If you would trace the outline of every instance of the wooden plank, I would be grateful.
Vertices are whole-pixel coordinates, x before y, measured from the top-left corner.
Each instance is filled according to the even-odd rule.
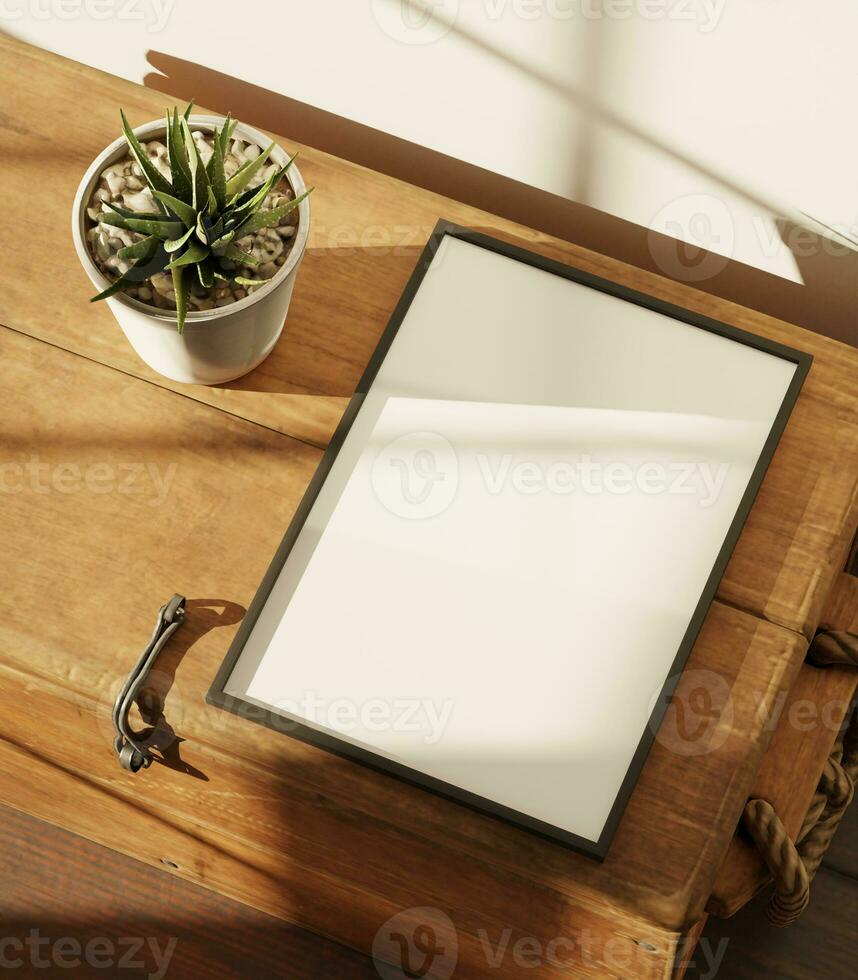
[[[144,976],[204,977],[214,980],[241,980],[250,976],[275,976],[288,980],[323,977],[327,980],[377,980],[378,973],[369,959],[338,944],[162,872],[9,808],[0,807],[0,837],[7,843],[2,852],[2,888],[0,892],[0,919],[3,923],[4,953],[6,968],[21,975],[39,975],[28,942],[33,928],[47,944],[36,948],[37,962],[64,966],[74,978],[103,977],[124,958],[140,962]],[[59,939],[69,937],[82,951],[60,951],[60,961],[51,960]],[[21,959],[21,967],[7,965]],[[35,973],[23,972],[32,965]]]
[[[838,629],[858,633],[858,570],[857,566],[850,575],[843,574],[839,577],[836,588],[829,599],[820,622],[820,629]],[[853,800],[831,845],[823,860],[823,865],[829,869],[851,877],[858,880],[858,806]]]
[[[672,980],[684,980],[690,967],[692,966],[700,937],[706,924],[708,916],[704,915],[682,938],[677,948],[674,971]]]
[[[854,977],[856,958],[855,919],[858,912],[858,885],[853,880],[827,871],[823,867],[815,877],[810,905],[797,922],[786,928],[778,929],[768,924],[764,915],[769,893],[762,894],[746,909],[729,920],[710,917],[699,944],[694,966],[687,971],[686,980],[714,980],[715,976],[738,980],[758,980],[763,977],[779,980],[818,980],[823,977],[840,978]]]
[[[5,169],[8,212],[0,236],[8,268],[0,298],[0,320],[10,327],[274,429],[320,445],[325,445],[413,266],[417,253],[439,216],[513,240],[639,290],[813,353],[817,358],[784,439],[720,588],[721,599],[810,637],[858,523],[858,351],[790,325],[313,150],[300,146],[304,178],[316,186],[310,247],[299,275],[285,335],[265,364],[246,378],[219,388],[179,386],[156,376],[137,360],[106,308],[87,304],[92,291],[66,233],[48,249],[20,249],[17,229],[30,222],[34,160],[39,160],[39,210],[65,229],[76,184],[92,157],[117,135],[117,107],[123,104],[135,124],[162,114],[161,95],[2,37],[0,41],[3,111],[0,127],[12,165]],[[33,81],[25,87],[16,83],[22,76]]]
[[[485,956],[479,930],[551,938],[589,935],[598,957],[633,957],[637,977],[668,975],[679,935],[700,917],[769,735],[765,718],[793,682],[807,646],[801,636],[718,603],[714,604],[670,710],[606,861],[602,864],[204,704],[203,696],[318,456],[317,449],[11,331],[0,331],[0,358],[16,370],[8,373],[4,430],[11,434],[7,458],[23,468],[5,471],[0,530],[13,576],[0,599],[2,801],[158,866],[163,857],[177,861],[180,875],[365,950],[381,923],[402,908],[433,904],[454,917],[467,963]],[[112,752],[109,712],[113,694],[148,636],[156,608],[176,589],[189,595],[189,615],[159,670],[168,720],[181,737],[181,765],[159,766],[135,776],[120,771]],[[144,466],[140,493],[126,492],[104,478],[128,465]],[[345,905],[364,910],[343,918]],[[157,493],[171,471],[169,491]]]
[[[858,633],[858,577],[851,574],[841,573],[838,577],[834,588],[828,598],[820,618],[819,627],[821,631],[829,630],[844,631]]]
[[[793,840],[798,835],[815,794],[820,775],[832,750],[858,686],[858,671],[850,668],[830,667],[823,669],[804,663],[795,684],[779,710],[777,729],[754,781],[750,796],[766,800],[772,804]],[[707,906],[711,913],[724,917],[733,915],[772,879],[749,837],[740,832],[733,840]],[[820,620],[826,629],[854,629],[858,620],[858,580],[842,572]]]
[[[777,730],[755,779],[749,797],[767,800],[774,806],[789,835],[794,839],[799,832],[814,796],[820,775],[831,751],[855,691],[858,677],[852,670],[837,668],[821,669],[804,664],[796,683],[783,705]],[[750,839],[742,833],[733,838],[707,907],[710,912],[721,917],[731,916],[751,900],[772,878]]]

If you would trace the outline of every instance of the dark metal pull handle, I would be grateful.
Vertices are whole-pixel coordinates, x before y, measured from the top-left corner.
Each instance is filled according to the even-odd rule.
[[[113,710],[113,723],[117,734],[113,742],[122,768],[134,773],[150,766],[154,757],[142,740],[142,733],[135,732],[130,725],[128,715],[155,661],[168,640],[184,621],[186,599],[177,593],[161,608],[150,640],[125,682],[116,700]]]

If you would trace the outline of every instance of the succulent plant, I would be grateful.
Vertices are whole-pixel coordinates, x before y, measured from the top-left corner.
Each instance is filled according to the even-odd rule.
[[[247,161],[228,178],[223,165],[236,124],[229,116],[213,136],[213,152],[204,166],[189,125],[191,104],[181,116],[177,108],[167,112],[165,137],[171,180],[156,167],[133,132],[124,113],[120,110],[124,135],[157,204],[158,212],[138,212],[107,202],[109,210],[99,215],[99,222],[145,236],[117,252],[118,259],[131,264],[123,274],[90,301],[96,302],[164,271],[171,271],[176,300],[176,321],[180,334],[183,330],[194,276],[203,288],[211,288],[217,280],[248,288],[259,287],[270,280],[234,275],[236,265],[252,269],[260,264],[258,259],[234,245],[235,240],[275,224],[297,207],[313,188],[277,208],[262,210],[266,198],[286,174],[295,156],[260,184],[248,186],[269,158],[274,146],[273,142],[254,159]]]

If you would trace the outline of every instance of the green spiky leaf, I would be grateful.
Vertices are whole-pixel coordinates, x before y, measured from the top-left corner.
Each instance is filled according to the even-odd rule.
[[[169,253],[173,253],[177,251],[188,241],[194,230],[193,228],[189,228],[182,233],[180,237],[165,241],[164,246]]]
[[[223,234],[218,238],[212,242],[212,249],[221,249],[234,239],[236,233],[234,229]]]
[[[157,199],[167,206],[168,209],[188,228],[193,228],[196,223],[196,212],[192,206],[173,196],[159,191],[153,192]]]
[[[275,146],[273,142],[253,160],[245,163],[226,183],[226,194],[228,199],[232,199],[243,190],[254,176],[266,162]]]
[[[111,214],[105,213],[98,218],[102,224],[119,227],[149,235],[155,235],[162,239],[172,238],[181,233],[183,229],[182,222],[165,218],[158,219],[144,218],[127,218],[117,213]]]
[[[151,235],[119,250],[117,253],[118,258],[124,261],[129,261],[149,256],[155,253],[161,244],[159,239],[155,235]]]
[[[139,212],[124,208],[112,202],[105,202],[106,206],[114,212],[126,218],[141,219],[147,219],[159,221],[170,220],[168,215],[166,217],[163,211],[151,212]],[[103,220],[101,215],[99,220]]]
[[[247,161],[227,180],[225,162],[237,124],[230,116],[211,134],[212,154],[205,166],[189,123],[193,102],[181,115],[176,107],[165,115],[165,140],[170,171],[169,178],[156,166],[122,114],[123,129],[131,151],[145,177],[159,210],[142,213],[112,204],[97,218],[102,224],[126,229],[146,236],[118,250],[119,261],[134,264],[93,300],[109,297],[166,269],[171,270],[177,301],[176,324],[183,330],[188,309],[190,286],[197,281],[204,290],[218,283],[231,283],[253,289],[270,280],[235,275],[235,266],[253,268],[261,265],[261,260],[237,247],[234,240],[274,224],[299,205],[307,194],[278,208],[262,211],[263,203],[285,175],[294,157],[285,166],[274,168],[266,180],[257,180],[261,169],[268,163],[275,144],[261,149],[256,159]]]
[[[139,283],[147,280],[165,269],[170,260],[170,254],[160,245],[150,256],[142,256],[125,275],[133,282]]]
[[[200,211],[197,216],[197,222],[195,228],[197,239],[204,244],[209,244],[211,232],[211,225],[204,211]]]
[[[312,187],[298,197],[277,208],[265,211],[258,210],[239,226],[238,233],[242,236],[256,232],[266,227],[276,224],[284,217],[300,205],[303,200],[313,191]]]
[[[167,116],[167,138],[168,156],[171,168],[172,184],[174,195],[187,204],[192,204],[192,191],[190,170],[178,118],[178,110],[174,108],[172,118],[168,111]]]
[[[222,254],[224,258],[249,267],[255,267],[262,263],[253,256],[239,249],[231,242],[226,245]]]
[[[199,281],[202,287],[207,289],[212,287],[214,282],[214,274],[210,258],[207,258],[199,262],[196,267]]]
[[[230,203],[228,210],[240,221],[262,205],[265,199],[282,178],[285,173],[285,168],[282,168],[273,174],[262,184],[236,197],[235,201]]]
[[[210,183],[210,187],[216,202],[216,210],[222,211],[226,204],[226,180],[224,166],[224,160],[225,152],[223,136],[229,124],[229,117],[223,129],[215,131],[214,140],[214,150],[207,166],[207,170]]]
[[[191,175],[193,195],[192,200],[194,208],[198,211],[208,206],[208,178],[205,167],[202,162],[197,146],[194,140],[186,118],[182,118],[181,123],[185,146],[187,151]]]
[[[128,287],[145,281],[165,268],[170,256],[159,246],[151,256],[143,256],[124,274],[118,278],[109,286],[95,296],[91,298],[90,302],[95,302],[109,297],[123,290]]]
[[[120,110],[124,134],[134,156],[152,190],[157,190],[168,193],[172,192],[172,186],[148,157],[146,151],[134,133],[122,109]]]
[[[210,252],[209,248],[195,239],[191,239],[188,243],[186,250],[179,256],[171,261],[167,267],[171,269],[178,268],[184,266],[195,264],[207,258]]]
[[[176,297],[177,327],[179,335],[183,333],[189,302],[188,274],[185,268],[173,266],[171,270],[173,285]]]
[[[107,298],[123,290],[134,283],[126,276],[122,276],[114,281],[111,285],[96,295],[90,298],[90,302],[96,302]]]
[[[233,281],[241,286],[252,287],[263,285],[271,281],[271,278],[261,279],[252,279],[242,276],[236,276]]]

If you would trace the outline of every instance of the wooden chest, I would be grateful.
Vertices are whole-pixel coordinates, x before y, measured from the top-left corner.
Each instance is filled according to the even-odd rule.
[[[317,187],[313,230],[283,340],[262,367],[242,381],[214,389],[180,387],[150,373],[129,349],[106,308],[88,306],[90,289],[69,242],[50,253],[21,249],[12,230],[30,220],[31,161],[38,155],[51,176],[38,193],[40,211],[64,227],[78,179],[93,156],[116,136],[119,104],[135,124],[161,115],[162,99],[152,92],[2,38],[5,110],[2,125],[12,165],[4,171],[11,214],[1,227],[7,271],[0,297],[4,467],[0,529],[6,574],[0,621],[0,801],[368,953],[392,917],[409,927],[428,914],[432,927],[453,929],[458,976],[544,976],[668,978],[705,914],[734,912],[765,880],[764,866],[736,832],[748,796],[761,793],[782,807],[789,828],[799,825],[836,735],[837,707],[852,697],[853,676],[802,666],[809,643],[820,623],[856,629],[855,588],[842,574],[858,525],[858,351],[313,150],[301,147],[304,178]],[[814,364],[608,857],[603,864],[205,705],[204,695],[422,247],[439,216],[489,232],[645,292],[814,354]],[[158,664],[166,716],[182,740],[168,762],[134,776],[121,770],[113,753],[110,711],[114,694],[146,639],[157,607],[178,590],[189,597],[187,622]],[[817,706],[799,734],[790,710],[799,702]],[[30,89],[13,84],[24,75],[41,80]]]

